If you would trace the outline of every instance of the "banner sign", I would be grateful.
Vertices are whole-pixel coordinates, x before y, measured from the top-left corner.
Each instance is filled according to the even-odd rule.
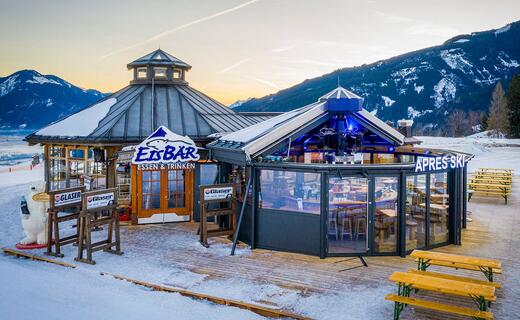
[[[158,129],[137,146],[132,159],[133,164],[138,165],[138,169],[156,169],[166,168],[175,169],[191,168],[195,165],[188,166],[186,163],[199,160],[198,149],[193,140],[186,136],[181,136],[174,133],[164,126],[160,126]]]
[[[96,208],[109,206],[114,204],[115,196],[114,192],[108,192],[106,193],[99,194],[88,196],[86,198],[86,209],[94,209]]]
[[[56,193],[54,196],[54,205],[55,207],[72,204],[81,202],[81,197],[82,193],[80,189],[75,191],[71,191],[60,193]]]
[[[233,187],[229,186],[231,187],[218,187],[208,188],[204,189],[204,200],[222,200],[230,198],[233,196]]]
[[[415,172],[419,172],[438,171],[442,170],[451,169],[461,168],[465,166],[465,162],[464,155],[456,154],[458,155],[445,155],[441,157],[418,157],[415,167]]]

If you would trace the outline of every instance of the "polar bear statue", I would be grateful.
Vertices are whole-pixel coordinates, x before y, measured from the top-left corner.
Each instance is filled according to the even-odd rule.
[[[22,224],[26,237],[20,241],[20,244],[24,245],[36,243],[42,245],[47,243],[47,239],[46,234],[47,230],[46,226],[47,218],[46,206],[45,202],[33,201],[33,195],[44,191],[44,185],[39,185],[35,187],[31,187],[31,189],[25,197],[22,197],[22,208],[21,213],[22,219]],[[26,203],[24,207],[24,199]]]

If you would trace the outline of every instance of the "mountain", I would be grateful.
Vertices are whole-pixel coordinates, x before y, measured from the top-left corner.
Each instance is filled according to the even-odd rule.
[[[320,77],[306,80],[299,84],[264,97],[248,100],[233,110],[240,111],[287,111],[314,102],[321,96],[336,87],[339,79],[340,84],[365,98],[364,107],[384,120],[413,119],[422,134],[438,132],[446,121],[448,115],[457,108],[466,111],[484,111],[488,109],[491,93],[498,80],[507,86],[513,74],[520,74],[520,20],[499,29],[457,36],[440,45],[412,52],[367,65],[356,67],[340,69]]]
[[[66,81],[56,76],[50,75],[43,75],[33,70],[22,70],[6,77],[0,77],[0,129],[37,129],[47,124],[81,109],[103,98],[105,94],[95,90],[85,90],[73,85]]]

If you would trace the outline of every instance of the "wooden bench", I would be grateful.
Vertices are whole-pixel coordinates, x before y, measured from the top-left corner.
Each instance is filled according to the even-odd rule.
[[[470,201],[473,194],[486,195],[498,195],[502,196],[505,200],[505,204],[507,204],[507,198],[511,193],[511,185],[499,184],[482,183],[478,182],[478,183],[473,182],[469,184],[468,189],[474,192],[468,193],[468,201]]]
[[[488,281],[493,282],[493,273],[502,273],[500,261],[493,259],[486,259],[475,257],[451,254],[436,252],[419,250],[415,250],[409,255],[412,257],[417,259],[418,263],[418,270],[425,271],[431,265],[443,266],[458,269],[463,269],[475,271],[481,271],[486,277]]]
[[[480,280],[472,278],[446,274],[442,273],[433,272],[410,269],[408,273],[418,274],[441,278],[472,283],[483,285],[487,285],[492,286],[496,288],[501,288],[501,284],[496,282],[491,282],[484,280]]]
[[[462,307],[456,306],[435,302],[423,300],[391,294],[387,294],[384,299],[395,302],[396,306],[394,309],[394,320],[398,320],[403,307],[407,305],[412,305],[421,308],[465,316],[472,317],[476,319],[493,319],[493,313],[488,311],[482,311],[469,308]],[[395,311],[399,309],[399,312]]]

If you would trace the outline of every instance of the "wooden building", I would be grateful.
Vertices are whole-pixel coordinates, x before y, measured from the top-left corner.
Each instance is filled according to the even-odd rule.
[[[187,221],[197,214],[198,185],[217,182],[217,165],[209,159],[205,145],[214,140],[216,136],[240,130],[271,117],[268,113],[241,115],[188,85],[186,75],[192,66],[159,49],[126,65],[133,75],[129,85],[106,97],[97,103],[28,135],[25,139],[29,144],[41,144],[44,148],[45,160],[45,178],[47,191],[81,185],[83,177],[91,178],[91,188],[119,187],[119,201],[131,208],[133,221],[142,223],[153,222]],[[131,164],[132,146],[139,144],[162,125],[178,135],[189,137],[199,148],[200,159],[194,164],[194,168],[174,169],[138,170],[136,166]]]

